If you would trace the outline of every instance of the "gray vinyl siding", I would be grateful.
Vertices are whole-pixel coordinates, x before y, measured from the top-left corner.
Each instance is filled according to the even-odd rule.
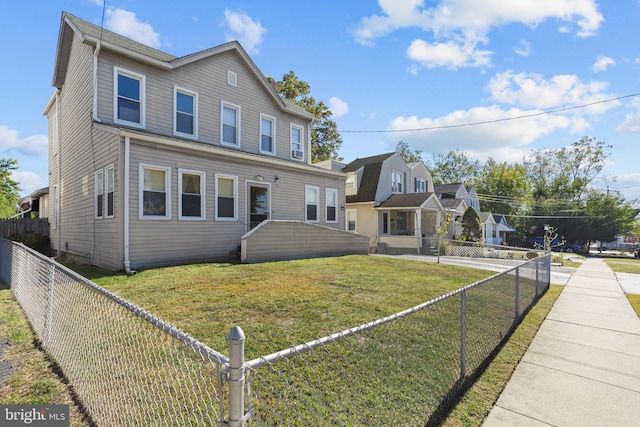
[[[327,228],[319,225],[285,221],[280,223],[276,221],[263,224],[244,239],[244,261],[249,263],[289,259],[297,259],[328,256],[338,256],[352,254],[368,254],[370,237]]]
[[[214,261],[228,258],[231,251],[237,251],[241,243],[241,238],[248,230],[248,218],[247,191],[250,183],[268,186],[270,193],[270,219],[304,221],[305,209],[305,184],[318,186],[320,190],[320,224],[339,230],[344,230],[345,211],[340,209],[341,203],[344,199],[344,177],[327,174],[326,170],[310,166],[307,172],[261,163],[253,159],[234,159],[216,154],[188,150],[131,139],[130,179],[130,256],[132,269],[159,265]],[[140,164],[170,168],[170,187],[169,202],[171,214],[170,219],[140,219]],[[178,208],[179,189],[178,184],[178,174],[180,168],[205,172],[205,221],[180,220]],[[215,219],[216,196],[215,191],[215,173],[237,177],[237,221],[223,221]],[[325,223],[325,188],[338,188],[337,223]],[[256,181],[257,176],[262,177],[263,181]]]
[[[275,137],[276,157],[290,159],[291,152],[290,137],[290,127],[292,123],[303,128],[303,140],[304,160],[308,159],[309,120],[286,112],[257,80],[239,55],[232,50],[168,71],[151,67],[105,52],[99,55],[99,95],[98,113],[101,120],[113,123],[113,92],[114,66],[146,76],[146,117],[145,130],[152,133],[167,136],[173,136],[174,107],[174,85],[198,93],[198,141],[205,144],[220,145],[221,113],[221,105],[223,101],[240,106],[240,145],[239,150],[251,153],[260,153],[260,115],[264,114],[275,118]],[[237,87],[227,84],[227,74],[229,70],[237,73]]]
[[[95,171],[111,164],[115,166],[117,175],[118,136],[94,129],[91,118],[92,92],[93,49],[74,37],[71,52],[67,75],[59,96],[59,149],[61,176],[58,182],[58,161],[56,155],[51,155],[50,170],[50,187],[59,185],[58,193],[59,213],[58,221],[60,240],[58,247],[58,230],[52,230],[52,247],[68,254],[83,262],[92,262],[96,260],[99,265],[112,268],[121,268],[122,251],[118,249],[117,218],[100,220],[95,219]],[[119,202],[115,194],[116,209]]]
[[[404,173],[404,178],[403,193],[414,192],[410,189],[412,185],[411,180],[411,175],[410,170],[402,158],[398,155],[391,156],[383,162],[377,190],[376,199],[374,200],[381,202],[387,199],[393,194],[392,189],[392,171],[396,171]]]

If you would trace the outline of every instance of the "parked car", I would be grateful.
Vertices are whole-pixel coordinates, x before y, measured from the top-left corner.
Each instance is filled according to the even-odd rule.
[[[550,245],[552,251],[556,252],[575,253],[582,253],[583,251],[582,246],[574,243],[564,242],[560,239],[556,238],[551,241]],[[533,237],[530,242],[530,247],[540,249],[544,248],[544,237]]]

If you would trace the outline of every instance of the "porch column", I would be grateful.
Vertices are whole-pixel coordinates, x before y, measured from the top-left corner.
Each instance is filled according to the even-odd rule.
[[[421,209],[417,209],[415,212],[415,224],[416,222],[415,233],[416,237],[421,238],[422,238],[422,230],[421,225],[422,227],[422,222]]]

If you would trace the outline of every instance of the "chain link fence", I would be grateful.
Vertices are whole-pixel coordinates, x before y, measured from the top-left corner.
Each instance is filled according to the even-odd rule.
[[[413,426],[438,425],[461,394],[473,381],[528,310],[549,287],[550,275],[549,255],[544,255],[506,271],[400,313],[286,350],[246,362],[247,397],[252,426],[310,425],[363,426]]]
[[[550,259],[548,254],[533,259],[509,270],[399,313],[285,350],[249,361],[244,360],[244,334],[238,326],[231,331],[229,359],[172,326],[32,250],[10,241],[0,240],[0,279],[10,285],[46,351],[57,361],[89,415],[99,425],[135,426],[144,425],[186,426],[190,425],[259,426],[305,426],[309,425],[364,426],[436,426],[462,393],[473,381],[528,310],[550,286]]]
[[[226,409],[223,397],[224,371],[228,359],[174,327],[45,257],[19,244],[2,239],[0,243],[0,279],[9,285],[25,312],[42,346],[56,361],[73,387],[78,399],[96,425],[125,426],[155,425],[162,426],[214,425],[224,419]]]

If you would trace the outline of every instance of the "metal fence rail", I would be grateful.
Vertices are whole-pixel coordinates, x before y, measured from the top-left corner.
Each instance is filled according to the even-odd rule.
[[[228,359],[174,327],[34,251],[19,244],[0,239],[0,278],[10,286],[26,314],[44,349],[57,361],[89,415],[99,425],[130,426],[151,425],[182,426],[193,425],[213,425],[223,420],[226,405],[221,397],[225,367]]]
[[[550,257],[546,255],[398,314],[286,350],[246,362],[247,400],[253,426],[306,425],[395,426],[423,426],[437,423],[498,347],[520,321],[525,313],[548,288],[550,277]]]

